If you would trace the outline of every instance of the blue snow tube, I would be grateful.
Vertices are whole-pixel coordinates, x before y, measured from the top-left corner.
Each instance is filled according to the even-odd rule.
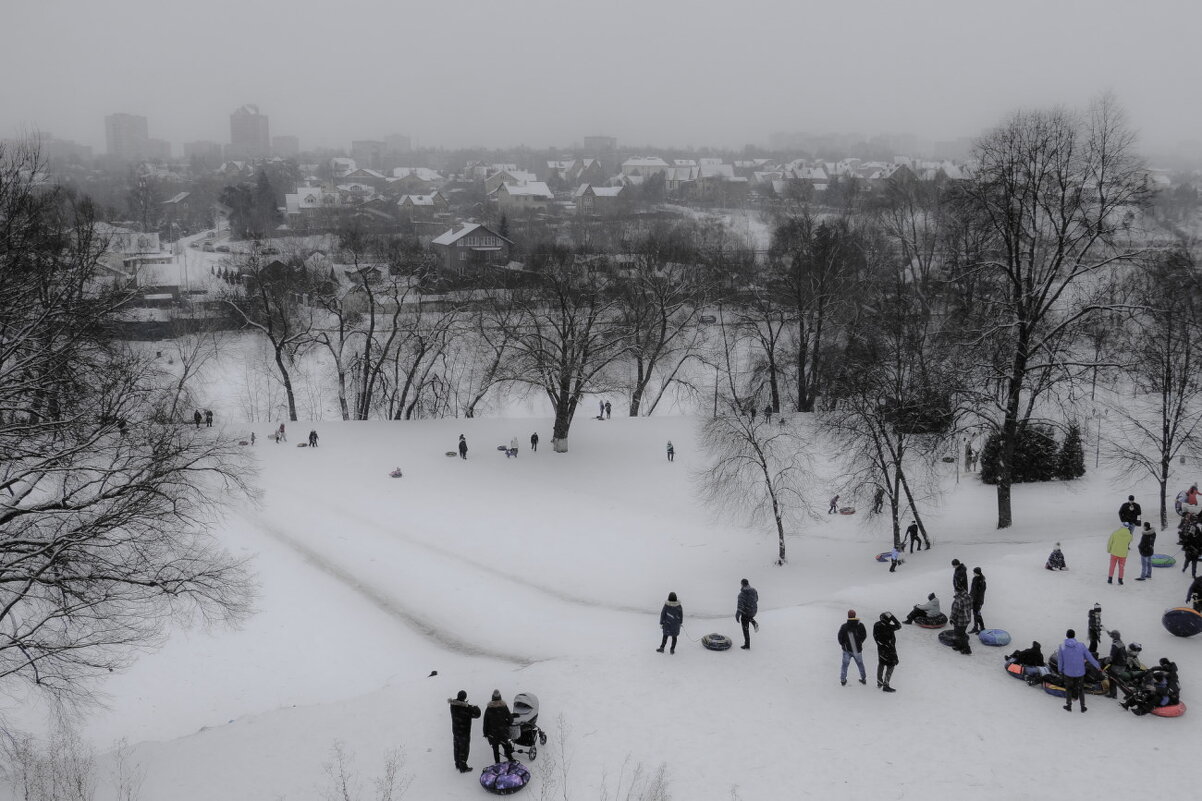
[[[1175,557],[1167,554],[1154,554],[1151,558],[1151,565],[1154,567],[1171,567],[1175,565]]]
[[[891,562],[891,552],[884,552],[879,554],[875,557],[878,562]]]
[[[982,645],[991,646],[1005,646],[1011,643],[1011,637],[1007,631],[999,629],[986,629],[979,632],[978,637]]]
[[[492,793],[499,795],[508,795],[518,792],[530,781],[531,775],[524,765],[517,761],[510,761],[495,764],[483,769],[480,778],[480,783],[482,787]]]

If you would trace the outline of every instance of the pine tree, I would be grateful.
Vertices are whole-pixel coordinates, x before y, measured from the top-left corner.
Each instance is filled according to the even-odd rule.
[[[1064,480],[1070,480],[1078,478],[1085,474],[1084,454],[1080,429],[1077,424],[1073,424],[1069,428],[1057,458],[1057,477]]]

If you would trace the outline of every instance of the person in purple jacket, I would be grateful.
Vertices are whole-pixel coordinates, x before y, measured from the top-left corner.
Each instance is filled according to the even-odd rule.
[[[1057,664],[1059,672],[1064,679],[1066,698],[1065,711],[1071,711],[1073,698],[1079,696],[1081,713],[1087,711],[1084,699],[1083,684],[1087,662],[1100,671],[1100,664],[1084,644],[1075,639],[1075,631],[1069,628],[1066,632],[1066,638],[1058,649]]]

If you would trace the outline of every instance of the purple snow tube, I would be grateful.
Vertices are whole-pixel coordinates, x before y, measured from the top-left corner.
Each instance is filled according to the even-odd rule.
[[[479,783],[489,792],[500,795],[508,795],[518,792],[530,781],[531,775],[524,765],[517,761],[496,763],[482,770]]]

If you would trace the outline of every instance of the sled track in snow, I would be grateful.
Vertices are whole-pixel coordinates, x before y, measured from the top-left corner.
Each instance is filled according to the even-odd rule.
[[[440,647],[453,652],[470,656],[491,658],[523,668],[530,666],[538,660],[483,648],[442,632],[424,623],[417,617],[397,604],[394,599],[372,586],[361,581],[353,574],[333,564],[322,554],[295,540],[279,529],[261,519],[257,521],[259,528],[266,534],[302,557],[306,563],[364,597],[374,606]]]

